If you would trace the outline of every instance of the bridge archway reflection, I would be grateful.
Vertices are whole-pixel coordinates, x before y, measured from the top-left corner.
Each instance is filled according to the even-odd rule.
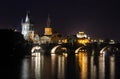
[[[115,79],[113,78],[118,79],[114,77],[117,74],[115,73],[116,67],[116,63],[114,62],[115,58],[114,56],[109,56],[109,58],[107,57],[102,56],[98,56],[96,57],[92,55],[93,56],[86,55],[89,53],[86,51],[79,51],[78,54],[72,55],[73,56],[69,55],[67,57],[63,55],[55,54],[47,55],[47,56],[43,54],[38,53],[36,53],[40,55],[39,56],[33,57],[29,59],[27,57],[27,61],[25,60],[23,61],[22,68],[21,72],[23,73],[22,76],[22,78],[31,78],[31,77],[35,79],[53,79],[57,78],[62,79],[80,79],[110,79],[108,78]],[[118,64],[117,67],[118,73],[119,71],[119,66]],[[119,62],[117,63],[119,64]]]

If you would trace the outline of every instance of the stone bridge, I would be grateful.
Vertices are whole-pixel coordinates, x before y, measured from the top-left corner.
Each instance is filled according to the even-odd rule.
[[[96,43],[90,43],[85,45],[81,44],[73,43],[68,43],[62,44],[52,43],[50,44],[42,44],[38,46],[42,47],[40,48],[44,50],[44,53],[48,54],[53,53],[60,53],[65,52],[69,54],[73,54],[77,53],[82,50],[83,51],[85,51],[90,55],[94,54],[97,55],[103,54],[104,51],[111,52],[116,52],[114,53],[118,52],[116,53],[120,52],[120,44],[118,43],[119,44],[115,44],[101,43],[102,44]]]

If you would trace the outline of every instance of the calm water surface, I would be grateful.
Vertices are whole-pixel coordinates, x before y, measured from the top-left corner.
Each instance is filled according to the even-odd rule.
[[[3,78],[4,79],[120,79],[120,59],[116,57],[112,56],[108,57],[100,56],[96,57],[92,56],[88,56],[84,53],[83,52],[81,53],[70,56],[66,54],[60,55],[57,54],[45,55],[38,53],[36,53],[36,56],[32,57],[28,57],[21,59],[17,60],[19,59],[12,58],[8,59],[3,62],[1,62],[2,64],[1,71]]]

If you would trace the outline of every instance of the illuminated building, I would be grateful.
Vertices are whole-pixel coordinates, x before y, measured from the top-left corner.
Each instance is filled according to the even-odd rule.
[[[27,12],[26,17],[24,22],[23,19],[21,23],[22,27],[22,33],[24,37],[25,40],[32,40],[34,36],[34,32],[32,26],[34,25],[30,23],[30,20]]]
[[[115,44],[115,41],[114,40],[110,40],[109,44]]]
[[[46,43],[57,43],[61,41],[61,39],[60,41],[61,35],[60,34],[56,32],[57,33],[53,33],[53,28],[51,26],[51,21],[49,16],[48,14],[48,18],[46,26],[44,29],[44,34],[41,38],[40,36],[40,42],[45,44]]]
[[[40,38],[38,34],[35,34],[34,37],[34,44],[40,44]]]
[[[90,42],[90,38],[88,37],[87,36],[84,32],[79,32],[76,34],[77,38],[77,42],[81,44],[91,43]]]
[[[51,42],[52,37],[51,39],[53,33],[50,20],[50,17],[48,16],[47,24],[45,28],[44,29],[44,36],[40,37],[40,42],[45,44],[46,43],[51,43],[52,41]]]
[[[87,36],[84,32],[80,32],[79,33],[78,32],[76,36],[78,37],[76,38],[87,38]]]
[[[44,28],[44,35],[52,35],[53,33],[51,25],[50,27],[51,22],[50,21],[50,17],[48,16],[47,26]]]
[[[42,36],[41,38],[40,36],[40,41],[42,44],[51,43],[51,37],[47,36]]]
[[[64,43],[68,43],[67,38],[65,38],[61,41]]]
[[[59,34],[60,33],[54,33],[51,38],[52,42],[55,43],[61,42],[62,41],[58,39],[60,39]]]

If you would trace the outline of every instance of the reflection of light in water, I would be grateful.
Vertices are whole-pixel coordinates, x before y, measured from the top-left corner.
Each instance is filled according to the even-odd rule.
[[[114,62],[114,56],[109,56],[109,58],[110,60],[108,62],[105,62],[105,59],[107,59],[103,56],[101,57],[101,56],[99,57],[99,74],[100,76],[99,76],[99,79],[105,79],[105,70],[111,70],[109,72],[106,73],[109,73],[109,75],[106,75],[106,76],[110,76],[111,79],[114,79],[114,75],[116,74],[114,72],[115,72],[115,62]],[[108,68],[110,68],[110,69],[104,69],[107,68],[107,67],[104,66],[107,66],[107,65],[105,65],[105,63],[109,63],[110,62],[110,64],[108,64],[108,66],[110,66],[110,67],[108,67]]]
[[[65,79],[65,75],[66,75],[65,71],[67,66],[66,65],[66,59],[65,55],[50,54],[52,55],[50,56],[45,56],[39,53],[36,53],[36,57],[31,57],[31,64],[30,66],[29,59],[24,59],[22,62],[21,75],[21,79],[57,79],[55,78],[60,79]],[[105,62],[105,57],[103,56],[99,56],[98,59],[98,66],[95,66],[94,61],[94,60],[93,56],[90,57],[90,61],[89,58],[85,53],[86,52],[80,52],[75,56],[79,59],[75,61],[79,61],[80,71],[77,72],[80,72],[79,77],[80,75],[80,79],[88,79],[86,78],[90,77],[90,79],[97,79],[98,76],[99,78],[100,79],[105,79],[105,69],[106,71]],[[107,68],[110,68],[110,72],[108,72],[110,77],[108,78],[113,79],[114,79],[115,75],[115,65],[114,56],[110,56],[110,64],[109,62],[110,67]]]
[[[31,79],[28,77],[30,77],[29,73],[30,75],[29,71],[30,73],[29,68],[29,61],[28,60],[30,59],[25,59],[22,61],[22,65],[21,74],[22,72],[21,76],[22,78],[20,79]]]
[[[63,53],[63,56],[67,57],[69,55],[67,53]]]
[[[52,73],[51,73],[54,79],[54,75],[56,72],[55,73],[55,68],[56,62],[55,64],[56,60],[56,54],[51,54],[51,68],[52,72],[51,70]]]
[[[115,65],[114,56],[111,56],[110,59],[110,75],[111,77],[109,78],[114,79],[115,72],[114,74],[115,70]]]
[[[32,67],[32,73],[31,71],[32,75],[32,79],[51,79],[51,61],[50,56],[44,56],[43,54],[37,53],[36,52],[37,56],[33,57],[31,57],[32,59],[32,65],[31,63]]]
[[[57,78],[60,79],[65,79],[65,56],[61,55],[53,54],[51,54],[51,71],[52,79],[54,79],[55,75],[58,75],[57,76]],[[58,74],[56,74],[56,73],[57,73]]]
[[[104,56],[100,56],[99,59],[99,79],[104,79],[105,75],[104,76],[105,70],[105,60]]]
[[[115,61],[114,61],[114,56],[109,56],[109,53],[112,52],[110,47],[105,47],[100,51],[101,56],[99,57],[99,75],[100,75],[100,79],[105,79],[105,76],[108,76],[104,74],[105,73],[105,70],[111,70],[108,72],[111,79],[114,79],[114,75],[116,74],[114,73],[115,72]],[[105,69],[105,68],[110,68],[110,69]],[[105,60],[109,62],[105,62]],[[109,63],[108,65],[107,63]],[[107,66],[109,66],[107,67]],[[107,54],[108,54],[108,55]],[[106,65],[107,64],[107,65]]]
[[[37,53],[32,53],[32,57],[40,57],[40,52],[35,52]]]
[[[41,77],[41,57],[40,53],[35,53],[36,55],[36,57],[32,57],[32,74],[34,75],[35,79],[40,79]],[[33,73],[33,71],[34,71],[34,72]]]
[[[63,56],[59,55],[58,58],[58,79],[64,79],[65,75],[65,58]]]
[[[36,53],[37,57],[35,57],[35,75],[36,79],[40,79],[40,74],[41,76],[40,69],[40,65],[41,67],[40,61],[41,63],[40,58],[40,53]]]
[[[87,56],[84,55],[84,53],[79,53],[79,63],[81,70],[81,79],[87,79]]]

